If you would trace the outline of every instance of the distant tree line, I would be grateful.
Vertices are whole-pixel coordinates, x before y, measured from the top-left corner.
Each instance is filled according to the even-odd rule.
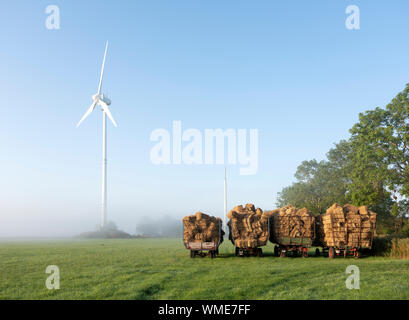
[[[165,237],[169,238],[182,237],[183,233],[183,227],[182,220],[176,219],[175,217],[167,216],[163,216],[161,217],[144,217],[137,223],[136,230],[136,235],[144,237]]]
[[[322,214],[335,202],[342,204],[350,203],[357,206],[368,205],[370,209],[378,213],[377,232],[381,234],[391,234],[409,236],[409,111],[409,84],[383,109],[378,107],[372,110],[359,114],[359,121],[350,130],[351,138],[339,142],[327,154],[327,159],[319,162],[317,160],[303,161],[297,169],[295,175],[296,181],[278,193],[277,206],[292,204],[298,207],[305,207],[317,214]]]

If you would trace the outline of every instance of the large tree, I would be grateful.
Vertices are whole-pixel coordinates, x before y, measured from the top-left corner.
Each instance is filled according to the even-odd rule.
[[[385,109],[378,108],[359,114],[359,121],[351,130],[351,144],[353,151],[351,159],[352,167],[350,174],[352,182],[350,188],[352,202],[356,204],[369,204],[376,205],[386,201],[392,196],[396,199],[401,198],[406,199],[409,195],[409,84],[405,89],[397,95]],[[397,215],[401,215],[402,211],[392,210]],[[394,208],[405,207],[395,205]]]
[[[316,213],[322,213],[335,202],[341,203],[345,203],[345,199],[347,191],[347,183],[348,179],[346,175],[346,164],[347,158],[346,154],[349,149],[347,141],[341,141],[338,145],[327,154],[329,161],[321,161],[319,162],[315,160],[305,161],[298,167],[295,175],[297,182],[290,186],[283,189],[278,195],[277,205],[282,206],[290,203],[298,207],[305,207]]]

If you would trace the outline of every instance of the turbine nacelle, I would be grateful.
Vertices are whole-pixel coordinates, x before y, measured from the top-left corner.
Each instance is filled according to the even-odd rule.
[[[101,93],[100,94],[96,94],[92,96],[93,101],[97,100],[98,102],[101,101],[105,103],[105,104],[109,106],[110,104],[111,106],[111,101],[108,97]]]

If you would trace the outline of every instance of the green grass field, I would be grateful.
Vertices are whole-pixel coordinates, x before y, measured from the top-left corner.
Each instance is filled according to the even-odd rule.
[[[131,240],[83,240],[19,242],[0,242],[0,299],[409,299],[409,260],[402,260],[372,257],[363,258],[359,260],[339,258],[332,260],[323,257],[295,258],[277,258],[272,256],[273,245],[269,244],[264,250],[265,256],[261,258],[253,257],[238,258],[233,255],[233,247],[229,241],[225,241],[220,248],[220,256],[213,260],[208,257],[191,259],[188,252],[180,239],[133,239]],[[49,275],[44,271],[48,265],[57,265],[60,270],[60,290],[47,290],[44,283]],[[346,267],[353,264],[360,268],[360,290],[346,290]]]

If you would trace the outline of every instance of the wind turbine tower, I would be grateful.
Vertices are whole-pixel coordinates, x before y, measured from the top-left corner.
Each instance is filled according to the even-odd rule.
[[[227,234],[227,199],[227,181],[226,166],[224,169],[224,230],[226,233]]]

